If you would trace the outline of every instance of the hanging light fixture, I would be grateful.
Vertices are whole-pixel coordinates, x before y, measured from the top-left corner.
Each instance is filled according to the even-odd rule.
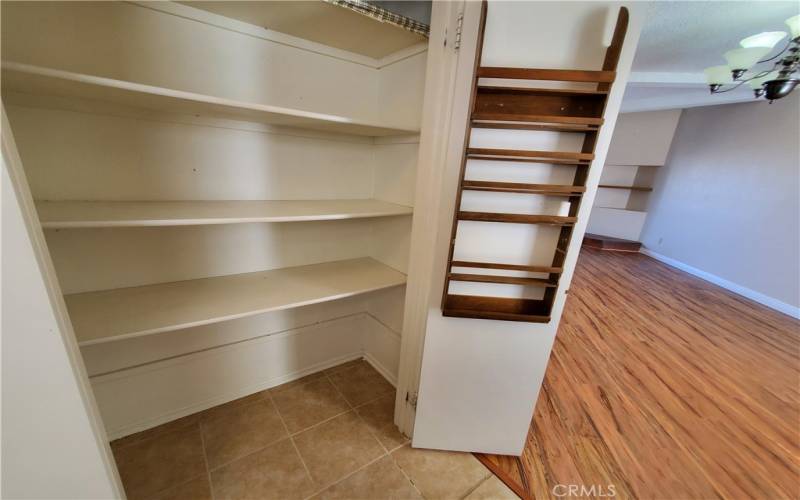
[[[730,50],[724,54],[727,65],[709,67],[704,72],[712,94],[731,91],[746,83],[754,92],[755,98],[764,97],[770,101],[784,97],[793,91],[800,81],[798,73],[800,69],[800,15],[796,15],[784,21],[790,30],[790,39],[779,53],[767,59],[761,59],[770,53],[778,43],[786,37],[787,33],[782,31],[763,32],[746,38],[740,41],[740,48]],[[772,66],[753,69],[759,64],[772,62]],[[729,88],[722,88],[726,85],[734,85]]]

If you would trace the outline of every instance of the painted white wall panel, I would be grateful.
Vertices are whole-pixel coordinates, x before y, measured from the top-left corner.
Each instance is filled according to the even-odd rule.
[[[631,113],[620,114],[606,161],[607,165],[661,165],[665,164],[675,130],[681,113],[680,109]]]
[[[634,241],[638,241],[647,216],[647,212],[634,211],[622,209],[598,207],[593,207],[591,214],[589,224],[587,231],[591,233]]]

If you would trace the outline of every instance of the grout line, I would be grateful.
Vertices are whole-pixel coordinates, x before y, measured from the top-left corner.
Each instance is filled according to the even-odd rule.
[[[280,419],[284,428],[289,436],[289,440],[298,456],[310,482],[313,488],[314,484],[314,480],[310,473],[310,471],[297,446],[279,409],[272,396],[271,391],[267,391],[267,395]]]
[[[360,467],[336,481],[332,483],[326,485],[320,489],[309,495],[306,499],[310,498],[342,482],[380,460],[388,456],[388,454],[384,453]]]
[[[493,476],[493,472],[492,474],[490,470],[490,474],[489,475],[480,481],[473,487],[467,491],[464,495],[460,497],[463,500],[476,490]]]
[[[411,478],[401,466],[397,462],[392,455],[393,452],[401,448],[407,444],[408,444],[410,448],[410,442],[397,448],[391,453],[389,455],[391,458],[394,465],[399,469],[401,473],[409,482],[412,486],[423,499],[425,498],[421,491],[414,482]]]
[[[211,477],[211,472],[209,464],[207,455],[202,422],[198,422],[197,424],[199,428],[200,434],[201,443],[203,455],[206,470],[206,474],[209,484],[209,489],[211,497],[211,500],[214,500],[214,490],[213,483]]]

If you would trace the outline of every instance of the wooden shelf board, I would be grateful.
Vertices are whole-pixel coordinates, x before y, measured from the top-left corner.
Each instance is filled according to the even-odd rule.
[[[547,88],[539,87],[496,86],[495,85],[478,85],[479,91],[489,92],[508,93],[533,94],[538,95],[569,96],[577,96],[608,95],[609,90],[585,89]]]
[[[511,321],[546,323],[550,321],[550,314],[545,310],[547,306],[540,300],[458,295],[448,294],[445,298],[442,310],[444,316],[478,319],[489,319]]]
[[[249,121],[364,136],[387,136],[419,133],[419,130],[389,127],[345,117],[276,106],[241,101],[130,82],[13,62],[2,61],[3,90],[28,94],[86,98],[154,110],[220,118]]]
[[[515,79],[524,80],[540,80],[584,82],[610,83],[614,81],[616,75],[616,71],[597,71],[554,69],[519,68],[503,67],[490,67],[480,66],[477,71],[477,77],[484,78]]]
[[[564,124],[552,123],[538,123],[491,120],[479,120],[473,119],[471,122],[473,128],[499,129],[522,130],[563,132],[576,133],[589,133],[596,132],[600,129],[596,126],[586,125]]]
[[[545,163],[568,165],[586,165],[594,158],[594,154],[589,153],[571,152],[547,151],[525,150],[491,149],[487,148],[467,148],[467,158],[500,161],[515,161]]]
[[[376,200],[292,200],[288,201],[67,201],[38,201],[36,205],[43,228],[73,228],[195,225],[264,222],[292,222],[347,219],[407,215],[412,213],[413,208]]]
[[[458,220],[470,221],[487,222],[517,223],[526,224],[539,224],[565,226],[572,225],[577,221],[577,217],[549,215],[538,215],[518,214],[483,212],[459,211],[457,214]]]
[[[601,184],[597,187],[601,188],[614,189],[620,189],[638,191],[642,191],[649,192],[653,190],[653,187],[637,186],[613,185],[607,185]]]
[[[522,124],[531,123],[576,125],[588,127],[595,126],[592,130],[597,130],[596,126],[603,125],[604,118],[590,117],[566,116],[511,113],[481,112],[475,112],[471,118],[473,121],[504,122],[513,122]]]
[[[532,272],[553,273],[560,273],[564,270],[560,267],[523,265],[514,264],[494,263],[483,262],[465,261],[453,260],[450,267],[480,268],[485,269],[495,269],[512,270]]]
[[[463,273],[449,273],[448,276],[451,281],[459,281],[502,284],[511,284],[531,286],[536,286],[548,288],[553,288],[557,287],[557,283],[553,283],[546,279],[529,277],[505,276],[477,274]]]
[[[462,190],[510,193],[533,194],[552,196],[565,196],[570,197],[581,196],[585,191],[585,187],[581,186],[567,185],[543,184],[512,183],[508,182],[479,181],[465,180],[462,183]]]
[[[66,295],[65,300],[80,345],[88,345],[165,332],[245,317],[267,312],[287,309],[339,299],[404,284],[406,275],[370,258],[355,259],[256,272],[111,290]]]

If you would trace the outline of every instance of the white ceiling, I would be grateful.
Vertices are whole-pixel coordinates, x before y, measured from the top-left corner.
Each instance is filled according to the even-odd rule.
[[[706,67],[725,63],[722,53],[739,46],[739,39],[764,31],[787,31],[784,20],[800,12],[800,1],[656,1],[651,3],[633,64],[633,73],[625,94],[622,111],[638,111],[710,105],[753,100],[752,91],[745,85],[731,93],[710,95],[702,71]],[[776,48],[776,53],[784,44],[783,40]]]

